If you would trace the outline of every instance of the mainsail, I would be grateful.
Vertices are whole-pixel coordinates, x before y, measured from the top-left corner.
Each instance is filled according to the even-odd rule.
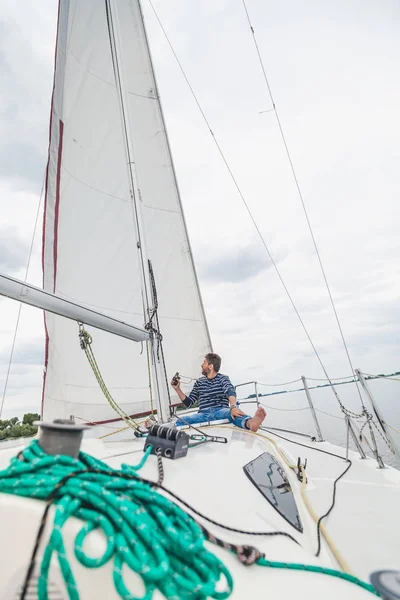
[[[194,268],[140,8],[139,0],[60,0],[46,189],[43,241],[44,289],[134,325],[141,326],[149,319],[144,310],[140,269],[141,265],[135,226],[131,185],[128,175],[125,133],[129,136],[134,151],[135,173],[147,253],[153,267],[159,307],[158,312],[168,378],[177,370],[191,378],[197,375],[202,357],[210,350],[210,341]],[[43,418],[67,417],[72,414],[91,422],[103,422],[117,417],[106,401],[79,345],[78,325],[46,312],[46,369],[43,392]],[[105,382],[119,405],[130,415],[144,412],[150,409],[149,374],[147,348],[101,331],[93,331],[93,348]],[[117,28],[121,53],[116,64],[111,52],[110,16]],[[125,89],[125,118],[121,119],[121,109],[116,82],[116,67],[123,74]]]

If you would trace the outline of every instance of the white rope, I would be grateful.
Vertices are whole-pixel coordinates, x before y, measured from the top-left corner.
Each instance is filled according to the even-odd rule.
[[[331,381],[338,381],[348,379],[354,379],[354,376],[352,375],[348,376],[347,376],[335,378],[330,378]],[[329,381],[325,378],[318,378],[306,377],[307,380],[316,381]]]
[[[304,407],[290,409],[288,409],[273,407],[269,406],[260,402],[259,403],[260,405],[266,408],[273,410],[287,412],[293,412],[306,410],[310,410],[310,406]]]
[[[302,381],[301,378],[297,378],[299,379],[292,380],[292,381],[274,384],[269,383],[255,382],[258,386],[259,385],[270,387],[275,387],[287,385],[295,383]]]
[[[321,413],[334,418],[339,419],[343,421],[344,419],[344,417],[339,416],[329,413],[317,408],[315,408],[315,410]]]

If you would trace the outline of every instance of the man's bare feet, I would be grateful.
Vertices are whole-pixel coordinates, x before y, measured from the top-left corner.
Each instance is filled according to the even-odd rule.
[[[256,412],[254,416],[250,419],[245,422],[246,428],[247,428],[254,432],[257,432],[260,426],[266,417],[267,414],[264,408],[260,407],[259,407]]]

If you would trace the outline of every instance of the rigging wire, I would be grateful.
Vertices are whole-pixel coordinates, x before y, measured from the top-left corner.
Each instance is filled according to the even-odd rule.
[[[329,376],[315,345],[299,312],[291,294],[270,251],[268,246],[260,230],[235,176],[229,164],[220,144],[213,131],[209,121],[203,109],[176,53],[168,35],[151,0],[148,0],[152,10],[182,74],[187,84],[195,102],[211,135],[213,140],[233,182],[251,220],[263,246],[280,281],[305,334],[322,369],[328,381],[331,382]],[[362,413],[358,414],[349,411],[342,403],[334,387],[330,386],[340,406],[342,411],[350,416],[360,417],[366,414],[366,409],[363,403],[361,392],[357,386],[363,409]]]
[[[351,376],[345,376],[327,379],[328,378],[316,378],[308,376],[304,376],[306,380],[315,381],[343,381],[344,384],[350,383],[354,383],[356,379],[358,380],[357,376],[349,375]],[[383,374],[375,375],[362,372],[362,373],[366,378],[366,380],[373,379],[387,379],[396,381],[400,381],[400,379],[392,376],[399,373]],[[249,385],[255,383],[258,385],[269,387],[278,387],[296,383],[303,380],[299,378],[292,381],[276,383],[277,384],[258,382],[260,381],[253,382],[249,382]],[[325,386],[315,386],[308,389],[315,389],[320,388]],[[353,380],[347,382],[346,379]],[[291,391],[300,391],[298,390],[288,390]],[[185,376],[181,376],[182,379]],[[258,394],[261,396],[262,394]]]
[[[308,213],[297,175],[278,112],[269,82],[265,67],[255,33],[246,4],[246,0],[242,0],[242,2],[248,23],[251,31],[254,44],[259,61],[263,76],[273,108],[278,126],[285,149],[295,183],[299,198],[302,206],[309,231],[312,240],[326,288],[335,318],[346,355],[354,378],[355,372],[343,331],[330,288],[325,270]],[[364,414],[366,414],[366,409],[358,382],[356,380],[356,385],[361,404]]]
[[[387,426],[397,433],[400,434],[400,430],[387,423]]]
[[[2,396],[2,400],[0,408],[0,418],[1,418],[3,410],[8,384],[11,367],[14,353],[17,335],[18,331],[22,308],[22,303],[19,303],[18,313],[17,316],[12,344],[3,392]],[[45,183],[45,177],[44,175],[41,189],[36,215],[30,247],[27,264],[25,272],[24,281],[27,281],[33,250],[34,243],[35,239],[42,201]]]

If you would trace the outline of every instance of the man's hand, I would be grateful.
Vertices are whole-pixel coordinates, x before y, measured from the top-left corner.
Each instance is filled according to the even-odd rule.
[[[180,390],[180,381],[173,378],[170,383],[174,390]]]
[[[230,410],[231,414],[232,417],[236,417],[245,416],[245,413],[239,408],[236,407]]]
[[[170,384],[177,394],[180,400],[185,403],[185,401],[187,397],[185,393],[181,390],[180,385],[180,380],[178,372],[172,379],[170,383]]]
[[[180,377],[178,372],[176,372],[170,383],[174,390],[176,391],[180,390]]]

